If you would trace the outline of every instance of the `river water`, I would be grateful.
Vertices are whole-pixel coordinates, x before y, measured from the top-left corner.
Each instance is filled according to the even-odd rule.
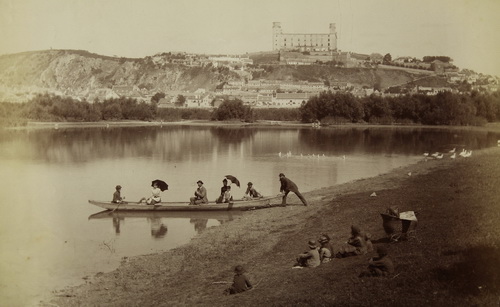
[[[234,198],[241,198],[249,180],[262,195],[276,195],[279,191],[278,173],[283,172],[297,184],[302,192],[373,176],[422,160],[424,152],[447,152],[453,148],[473,150],[497,145],[499,134],[464,130],[393,128],[345,128],[329,129],[272,127],[268,128],[201,127],[197,126],[165,126],[159,127],[59,129],[8,131],[0,131],[0,247],[0,300],[4,306],[23,306],[36,304],[42,296],[55,289],[84,282],[82,278],[115,269],[123,258],[168,250],[186,243],[194,236],[207,228],[229,222],[240,213],[213,213],[117,214],[99,213],[102,209],[88,204],[88,199],[111,200],[115,185],[120,184],[126,200],[135,201],[144,196],[149,196],[151,181],[159,178],[169,183],[169,190],[162,193],[163,201],[188,201],[196,188],[196,180],[204,181],[210,201],[217,197],[225,175],[235,175],[242,183],[241,189],[233,185],[232,192]]]

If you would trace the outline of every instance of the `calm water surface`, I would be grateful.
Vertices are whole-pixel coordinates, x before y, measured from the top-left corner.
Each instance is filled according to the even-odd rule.
[[[87,203],[88,199],[111,200],[115,185],[122,185],[122,195],[131,202],[150,195],[150,182],[155,179],[165,180],[170,186],[161,196],[164,201],[187,201],[195,189],[197,180],[204,180],[210,200],[216,199],[224,175],[234,175],[243,183],[241,188],[233,187],[233,197],[242,198],[247,181],[252,181],[259,192],[265,195],[276,195],[279,191],[278,173],[282,172],[295,181],[303,192],[375,175],[421,160],[423,152],[447,152],[452,148],[473,150],[496,145],[499,135],[493,133],[435,129],[353,128],[331,129],[295,128],[246,128],[169,126],[169,127],[67,129],[27,131],[5,131],[0,133],[0,203],[0,298],[6,306],[32,304],[54,289],[83,282],[82,277],[114,269],[122,258],[167,250],[187,243],[193,236],[207,228],[231,221],[238,213],[196,213],[116,214],[100,213],[100,209]]]

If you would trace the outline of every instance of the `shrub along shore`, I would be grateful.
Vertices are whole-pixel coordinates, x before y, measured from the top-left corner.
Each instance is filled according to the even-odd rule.
[[[237,120],[252,122],[260,120],[289,121],[297,121],[308,123],[319,121],[323,124],[365,123],[374,124],[405,124],[478,126],[500,120],[500,93],[474,92],[457,94],[449,92],[441,92],[433,96],[414,94],[395,97],[387,97],[373,94],[366,97],[357,97],[348,92],[322,92],[306,101],[302,101],[301,108],[288,108],[268,106],[264,108],[252,107],[244,104],[242,100],[226,96],[218,107],[213,109],[176,107],[172,108],[158,108],[157,98],[148,103],[125,97],[106,99],[102,101],[97,99],[93,102],[81,101],[68,97],[63,97],[47,94],[39,94],[26,103],[0,103],[0,126],[24,126],[30,121],[81,122],[92,122],[122,120],[163,121],[169,122],[184,120],[212,120],[216,121]]]
[[[498,304],[500,288],[500,195],[497,190],[500,185],[500,147],[476,151],[470,158],[431,160],[423,160],[416,164],[396,169],[383,175],[304,193],[310,205],[305,208],[295,196],[289,198],[289,206],[250,211],[232,221],[204,231],[186,245],[166,252],[125,259],[117,270],[89,278],[86,284],[54,292],[41,306],[152,306],[343,306],[347,305],[364,306],[469,306],[474,305],[489,306]],[[359,273],[367,268],[368,260],[376,253],[335,260],[313,269],[291,269],[296,255],[306,250],[308,239],[317,239],[322,232],[329,234],[336,250],[349,238],[350,226],[354,224],[371,234],[375,247],[385,245],[396,266],[395,275],[379,278],[358,278]],[[380,214],[391,206],[397,206],[402,211],[412,210],[418,213],[417,239],[395,243],[387,243]],[[222,291],[228,286],[220,281],[232,282],[234,265],[243,264],[256,287],[252,290],[238,295],[224,296]],[[377,197],[369,197],[375,191]]]

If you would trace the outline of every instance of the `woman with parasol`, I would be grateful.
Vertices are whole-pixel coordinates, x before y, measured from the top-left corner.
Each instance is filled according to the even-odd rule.
[[[168,185],[163,181],[157,179],[157,180],[152,181],[152,196],[148,198],[144,197],[140,199],[138,203],[143,203],[141,202],[145,201],[147,205],[154,205],[161,202],[161,200],[160,193],[163,191],[168,189]]]

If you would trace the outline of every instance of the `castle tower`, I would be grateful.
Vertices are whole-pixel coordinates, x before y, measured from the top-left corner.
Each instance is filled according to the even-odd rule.
[[[279,42],[281,34],[282,34],[281,22],[273,22],[273,39],[272,37],[273,43],[272,41],[273,46],[272,50],[279,50],[280,48],[280,42]]]
[[[332,34],[336,34],[336,24],[334,23],[330,23],[329,29],[330,27],[330,33]]]

